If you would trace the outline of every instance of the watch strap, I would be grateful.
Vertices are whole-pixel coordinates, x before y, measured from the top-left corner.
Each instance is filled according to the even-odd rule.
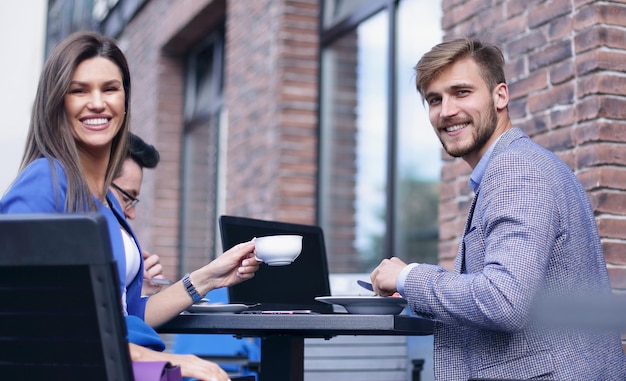
[[[202,300],[202,297],[198,292],[191,281],[189,272],[183,277],[183,283],[189,295],[192,299],[194,304]]]

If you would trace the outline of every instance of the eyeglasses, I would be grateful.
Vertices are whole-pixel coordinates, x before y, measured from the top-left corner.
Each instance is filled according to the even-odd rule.
[[[140,200],[139,199],[134,197],[120,187],[114,183],[111,183],[111,186],[121,193],[124,197],[123,201],[125,205],[124,210],[128,210],[136,206],[137,204]]]

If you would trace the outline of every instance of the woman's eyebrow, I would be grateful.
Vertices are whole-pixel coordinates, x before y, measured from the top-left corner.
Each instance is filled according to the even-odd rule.
[[[102,83],[103,86],[113,85],[112,84],[120,85],[123,83],[118,79],[112,79]],[[87,82],[72,80],[71,82],[70,80],[70,85],[76,85],[85,86],[90,84]]]

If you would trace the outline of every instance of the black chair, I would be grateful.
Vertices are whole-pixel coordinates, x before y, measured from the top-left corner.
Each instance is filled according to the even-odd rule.
[[[95,213],[78,215],[60,214],[0,215],[0,380],[134,381],[118,287],[117,265],[113,262],[107,223],[103,216]],[[233,381],[254,381],[253,377],[233,377]]]
[[[118,289],[118,274],[113,258],[105,218],[98,214],[70,215],[0,215],[0,378],[10,380],[111,380],[132,381],[133,377]]]

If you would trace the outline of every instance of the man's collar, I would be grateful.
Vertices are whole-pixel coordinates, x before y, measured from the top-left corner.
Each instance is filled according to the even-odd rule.
[[[476,166],[472,172],[469,179],[468,184],[472,189],[474,193],[476,193],[486,169],[487,164],[492,153],[495,147],[499,141],[502,136],[501,134],[490,146],[483,156],[481,158]]]

